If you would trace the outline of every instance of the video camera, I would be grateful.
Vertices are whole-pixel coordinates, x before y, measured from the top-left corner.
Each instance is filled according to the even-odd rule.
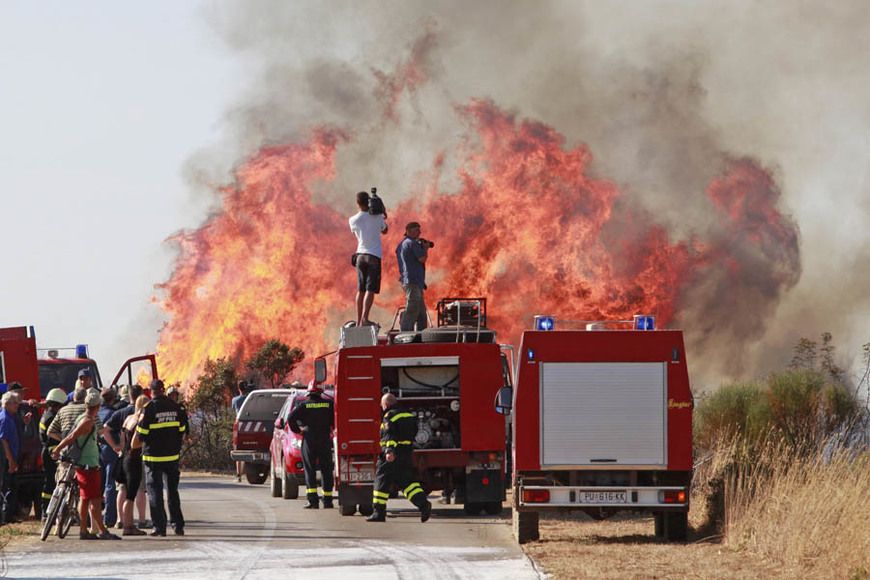
[[[425,248],[429,249],[434,248],[435,243],[431,241],[423,238],[419,238],[415,241],[424,248]]]
[[[369,202],[369,208],[368,213],[372,215],[386,215],[385,206],[382,199],[377,195],[377,188],[372,186]]]

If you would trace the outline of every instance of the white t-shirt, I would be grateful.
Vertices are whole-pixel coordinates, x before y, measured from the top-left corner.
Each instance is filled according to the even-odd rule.
[[[349,219],[349,225],[351,230],[357,238],[358,242],[356,253],[361,253],[370,254],[382,259],[382,250],[381,235],[387,226],[383,215],[372,215],[366,212],[361,211]]]

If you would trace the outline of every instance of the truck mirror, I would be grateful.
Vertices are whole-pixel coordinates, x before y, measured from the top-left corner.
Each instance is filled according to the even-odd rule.
[[[497,392],[495,402],[495,409],[497,413],[504,415],[510,414],[512,407],[512,388],[508,386],[503,387]]]
[[[314,363],[315,367],[315,383],[322,383],[326,381],[327,375],[326,361],[322,358],[317,358]]]

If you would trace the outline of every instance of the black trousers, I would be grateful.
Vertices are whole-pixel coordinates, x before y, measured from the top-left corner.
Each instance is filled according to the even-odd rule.
[[[43,514],[45,514],[45,508],[47,508],[53,492],[56,486],[56,480],[57,462],[51,458],[51,453],[47,448],[43,448],[42,453],[42,458],[44,473],[41,495],[43,510]]]
[[[390,493],[395,489],[402,491],[403,495],[420,510],[427,504],[427,495],[419,482],[418,476],[413,464],[412,455],[413,451],[409,449],[405,450],[399,449],[393,462],[388,462],[382,453],[377,462],[373,495],[373,506],[376,512],[385,512]]]
[[[308,438],[303,438],[301,452],[303,463],[306,485],[306,495],[309,501],[318,502],[317,483],[317,468],[321,471],[323,495],[325,500],[331,501],[334,487],[333,456],[330,441],[309,442]]]
[[[181,508],[179,493],[178,489],[179,485],[180,474],[178,460],[169,462],[145,462],[146,476],[146,487],[154,530],[160,532],[166,532],[167,522],[163,491],[165,476],[168,499],[169,515],[176,530],[183,529],[185,524]]]

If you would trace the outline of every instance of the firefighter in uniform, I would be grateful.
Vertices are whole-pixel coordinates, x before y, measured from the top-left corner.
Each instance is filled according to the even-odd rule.
[[[417,433],[417,417],[399,407],[397,399],[391,394],[385,394],[381,400],[381,406],[384,412],[380,432],[380,440],[381,452],[377,464],[373,495],[373,514],[366,519],[371,522],[384,522],[386,517],[386,506],[391,491],[396,486],[403,492],[404,496],[420,510],[422,522],[426,522],[430,517],[432,505],[418,480],[413,463],[413,442]]]
[[[178,489],[180,476],[179,463],[182,441],[188,429],[188,419],[184,409],[166,396],[164,383],[156,378],[150,385],[153,398],[143,410],[143,416],[138,425],[136,433],[143,443],[143,461],[146,471],[146,489],[154,528],[150,536],[166,536],[167,521],[163,491],[165,476],[168,499],[169,514],[176,535],[184,535],[184,519],[182,514]]]
[[[322,389],[312,380],[307,388],[308,396],[297,404],[288,417],[288,424],[292,431],[304,435],[301,450],[305,476],[308,503],[304,509],[319,509],[319,501],[316,472],[319,466],[321,472],[324,508],[333,508],[333,488],[334,484],[332,438],[332,431],[334,427],[334,406],[332,401],[322,397]]]
[[[46,397],[46,408],[40,420],[39,427],[39,436],[42,447],[42,457],[44,476],[41,498],[43,518],[46,514],[49,502],[56,485],[56,478],[57,462],[50,456],[58,442],[48,437],[48,429],[57,412],[67,403],[67,395],[61,388],[54,388],[49,391]]]

